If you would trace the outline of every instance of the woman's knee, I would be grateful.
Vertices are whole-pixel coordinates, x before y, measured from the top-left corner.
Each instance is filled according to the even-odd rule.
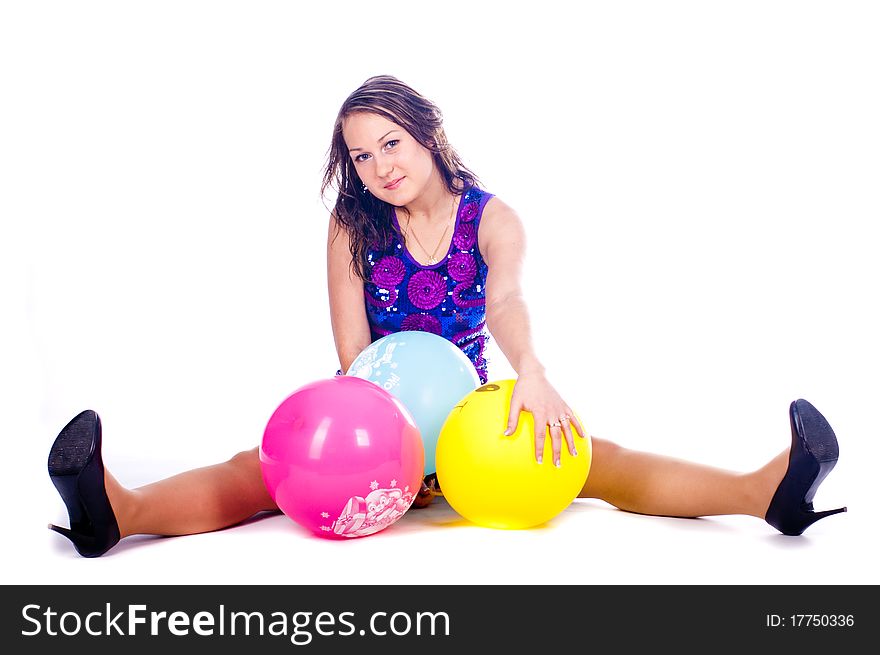
[[[602,462],[607,461],[623,450],[621,446],[611,441],[592,436],[591,443],[592,459],[591,468],[598,462],[601,467]]]
[[[227,463],[237,471],[244,473],[256,471],[260,471],[259,452],[259,447],[254,448],[246,451],[242,451],[234,455]]]
[[[278,508],[266,489],[259,458],[259,447],[240,452],[228,460],[227,465],[232,469],[231,476],[240,481],[240,489],[263,509],[267,510]]]

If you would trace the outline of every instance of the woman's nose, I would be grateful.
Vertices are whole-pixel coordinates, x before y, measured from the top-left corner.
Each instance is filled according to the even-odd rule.
[[[376,173],[378,177],[383,178],[388,177],[394,169],[394,162],[392,157],[381,155],[376,157]]]

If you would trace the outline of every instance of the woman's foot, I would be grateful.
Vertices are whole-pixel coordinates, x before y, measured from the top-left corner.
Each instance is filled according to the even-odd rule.
[[[101,453],[101,423],[97,412],[86,410],[75,417],[61,430],[50,450],[48,461],[48,471],[51,479],[67,508],[70,524],[70,529],[49,524],[49,528],[67,537],[83,557],[96,557],[102,555],[120,540],[119,527],[106,491],[105,475]]]
[[[419,509],[424,508],[431,504],[435,496],[441,495],[439,485],[437,481],[436,474],[431,474],[423,479],[420,489],[415,498],[412,504],[412,508]]]
[[[846,511],[846,507],[820,512],[814,512],[812,502],[817,489],[836,464],[840,452],[836,436],[825,418],[815,407],[805,400],[800,399],[791,403],[789,411],[792,434],[792,443],[788,458],[788,467],[771,500],[764,519],[772,526],[784,534],[794,536],[802,534],[810,525],[824,517]]]

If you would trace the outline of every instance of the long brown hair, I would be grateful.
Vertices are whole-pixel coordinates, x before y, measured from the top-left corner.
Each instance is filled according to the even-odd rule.
[[[357,173],[342,134],[343,121],[350,115],[359,112],[374,113],[387,119],[404,129],[419,143],[431,152],[436,166],[450,192],[457,195],[469,187],[479,183],[478,177],[463,164],[455,149],[448,143],[442,124],[442,113],[436,105],[407,85],[392,76],[384,75],[369,78],[344,101],[335,122],[321,189],[322,196],[332,187],[338,194],[333,211],[339,225],[349,232],[352,261],[355,271],[362,280],[369,280],[367,252],[371,248],[388,246],[393,235],[393,206],[377,198],[366,190]]]

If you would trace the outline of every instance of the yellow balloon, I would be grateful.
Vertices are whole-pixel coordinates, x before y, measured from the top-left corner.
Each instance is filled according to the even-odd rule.
[[[517,431],[509,436],[504,436],[515,380],[501,380],[487,384],[466,395],[449,414],[440,432],[436,453],[437,478],[444,497],[455,511],[473,523],[487,527],[505,529],[522,529],[542,524],[556,516],[575,499],[585,483],[590,469],[592,450],[589,434],[582,439],[572,425],[577,456],[570,456],[563,433],[561,467],[554,466],[549,428],[546,436],[542,465],[535,460],[534,425],[532,413],[521,412]]]

